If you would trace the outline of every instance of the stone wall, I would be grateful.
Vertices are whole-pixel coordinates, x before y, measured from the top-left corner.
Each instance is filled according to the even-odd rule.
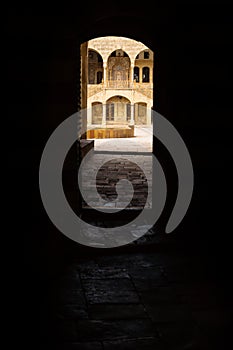
[[[94,39],[88,41],[88,47],[97,51],[102,57],[104,62],[107,62],[107,60],[110,54],[117,49],[121,49],[127,53],[132,63],[140,52],[144,50],[149,50],[150,54],[153,61],[153,53],[147,46],[140,42],[127,38],[123,37],[109,36],[107,37],[102,37]]]

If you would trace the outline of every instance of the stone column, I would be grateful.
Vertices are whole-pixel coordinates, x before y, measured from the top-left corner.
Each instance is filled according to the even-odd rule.
[[[132,85],[134,81],[134,64],[131,64],[130,73],[130,85]]]
[[[139,83],[142,83],[143,76],[142,72],[142,68],[144,67],[140,66],[139,69]]]
[[[107,79],[107,63],[105,62],[103,62],[103,79],[104,85],[106,85]]]
[[[103,103],[102,106],[102,110],[103,108],[102,113],[102,126],[105,127],[106,127],[106,104]]]
[[[131,104],[131,114],[130,125],[134,125],[134,104]]]
[[[154,69],[152,64],[150,67],[149,65],[150,70],[150,74],[149,78],[150,80],[149,81],[152,85],[153,81],[153,71]]]

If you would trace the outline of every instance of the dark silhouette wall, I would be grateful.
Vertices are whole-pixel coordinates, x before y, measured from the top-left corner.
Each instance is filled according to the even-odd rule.
[[[80,60],[79,47],[81,43],[98,36],[115,35],[124,36],[141,41],[155,53],[154,86],[154,109],[170,120],[180,133],[189,149],[194,166],[195,184],[193,199],[187,214],[174,234],[176,238],[184,248],[196,250],[200,256],[207,256],[205,262],[210,272],[217,275],[227,273],[229,261],[230,245],[230,199],[228,195],[231,181],[229,171],[231,164],[230,150],[232,106],[231,102],[232,84],[229,75],[231,65],[230,52],[231,47],[232,22],[227,7],[211,5],[155,5],[155,10],[142,12],[140,7],[120,3],[113,7],[96,4],[86,5],[76,1],[76,4],[47,6],[13,6],[8,9],[6,32],[8,59],[8,79],[10,90],[8,107],[11,142],[9,146],[10,170],[11,204],[20,216],[20,235],[16,229],[13,239],[19,250],[23,246],[25,264],[24,268],[26,282],[33,271],[37,273],[34,289],[39,288],[41,280],[48,279],[59,267],[75,244],[62,235],[49,220],[40,200],[38,181],[38,173],[40,157],[47,139],[60,122],[78,110],[80,93],[79,86],[80,79],[79,64]],[[167,175],[168,183],[169,199],[161,222],[165,222],[173,206],[177,187],[177,181],[174,166],[165,149],[158,141],[154,140],[155,149]],[[75,177],[75,167],[72,161],[75,157],[75,148],[69,155],[66,168],[71,180],[70,185],[71,192]],[[19,191],[20,204],[15,198],[15,180]],[[26,299],[30,301],[30,296],[26,294]]]

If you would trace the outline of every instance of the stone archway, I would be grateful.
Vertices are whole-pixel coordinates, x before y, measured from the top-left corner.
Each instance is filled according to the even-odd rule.
[[[106,105],[110,108],[107,108],[106,118],[107,124],[123,125],[127,125],[130,116],[129,114],[129,110],[128,106],[132,104],[130,102],[126,97],[120,96],[114,96],[109,99],[108,98]]]
[[[128,55],[122,50],[115,50],[109,57],[107,62],[108,80],[108,86],[113,88],[128,87],[129,83],[130,75],[130,59]]]

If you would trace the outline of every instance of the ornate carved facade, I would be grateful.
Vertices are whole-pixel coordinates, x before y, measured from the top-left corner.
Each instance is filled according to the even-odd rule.
[[[87,111],[87,123],[90,128],[97,127],[104,127],[114,125],[151,125],[151,119],[150,111],[152,106],[153,96],[153,52],[146,46],[142,43],[128,38],[111,36],[93,39],[87,42],[88,58]]]

